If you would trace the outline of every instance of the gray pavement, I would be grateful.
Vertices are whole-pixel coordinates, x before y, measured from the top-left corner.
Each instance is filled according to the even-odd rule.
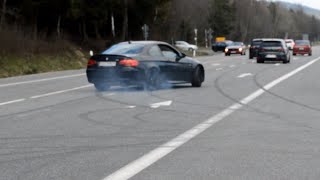
[[[107,92],[98,93],[87,82],[83,70],[58,72],[10,78],[0,80],[0,180],[34,180],[53,179],[98,180],[106,178],[111,174],[192,128],[218,114],[269,83],[319,57],[320,47],[314,47],[313,57],[303,56],[294,56],[290,64],[273,63],[257,64],[246,56],[236,56],[226,57],[222,54],[197,58],[205,64],[206,80],[202,88],[193,88],[188,84],[151,92],[116,87]],[[133,167],[131,171],[136,171],[131,179],[269,179],[320,179],[320,173],[320,130],[320,87],[319,76],[320,60],[282,82],[217,122],[201,133],[138,172]]]

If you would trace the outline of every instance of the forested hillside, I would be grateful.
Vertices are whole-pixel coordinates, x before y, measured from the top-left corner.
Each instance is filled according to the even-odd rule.
[[[314,17],[308,15],[301,9],[289,10],[276,3],[264,1],[248,0],[159,0],[54,0],[2,0],[1,27],[1,35],[7,35],[5,31],[13,32],[33,40],[38,39],[51,40],[65,39],[78,44],[89,42],[89,40],[102,40],[106,42],[111,42],[132,39],[132,40],[143,39],[143,34],[141,28],[146,23],[149,27],[149,34],[150,39],[162,40],[169,42],[174,39],[179,39],[191,41],[194,35],[194,29],[197,28],[199,33],[199,40],[203,42],[205,37],[205,30],[211,28],[213,31],[213,36],[226,36],[230,39],[236,40],[247,41],[256,37],[284,37],[287,32],[291,38],[298,38],[303,33],[309,33],[312,39],[317,38],[320,24],[319,20]],[[112,23],[114,19],[114,33]]]

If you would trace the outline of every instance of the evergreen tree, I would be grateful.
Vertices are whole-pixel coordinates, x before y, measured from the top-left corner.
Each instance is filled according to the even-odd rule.
[[[234,20],[234,10],[232,6],[232,3],[228,0],[212,0],[211,3],[210,13],[209,20],[210,25],[213,30],[215,35],[218,36],[227,36],[233,31],[234,27],[233,28]]]

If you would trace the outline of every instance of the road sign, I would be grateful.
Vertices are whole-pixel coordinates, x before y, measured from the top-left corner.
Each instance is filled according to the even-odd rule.
[[[145,40],[148,40],[149,34],[149,26],[145,24],[144,25],[142,28],[143,34]]]

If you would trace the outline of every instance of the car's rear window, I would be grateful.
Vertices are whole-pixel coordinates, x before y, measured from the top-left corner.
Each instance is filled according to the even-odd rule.
[[[230,45],[237,46],[242,46],[242,43],[240,42],[234,42]]]
[[[102,52],[102,54],[117,54],[121,55],[128,54],[138,54],[142,53],[144,46],[143,44],[131,44],[127,43],[129,44],[117,44],[113,46],[106,50],[107,51]]]
[[[260,41],[252,41],[252,45],[255,46],[259,45],[263,42],[259,40]]]
[[[310,45],[310,42],[306,40],[299,40],[295,42],[297,46],[298,45]]]
[[[264,41],[262,44],[263,47],[282,47],[282,43],[279,41]]]

